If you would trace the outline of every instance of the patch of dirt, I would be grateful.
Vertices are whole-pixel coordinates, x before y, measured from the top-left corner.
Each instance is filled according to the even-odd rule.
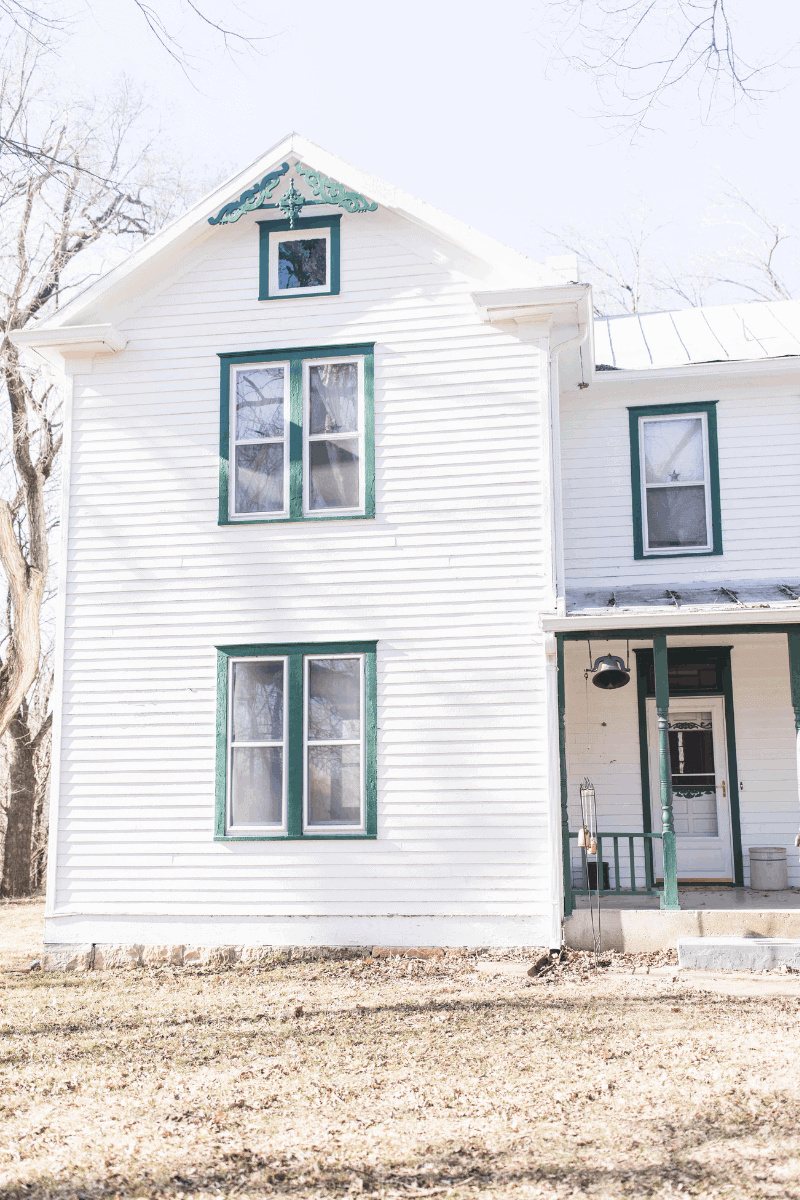
[[[615,956],[595,975],[591,955],[574,952],[535,978],[478,974],[475,961],[499,957],[488,950],[479,956],[291,963],[269,967],[140,969],[81,975],[3,974],[0,981],[0,1193],[8,1200],[23,1199],[283,1197],[304,1200],[364,1195],[387,1200],[425,1196],[496,1200],[574,1197],[800,1198],[800,1110],[795,1067],[799,1001],[711,996],[668,974],[641,985],[638,966],[673,966],[658,956]]]

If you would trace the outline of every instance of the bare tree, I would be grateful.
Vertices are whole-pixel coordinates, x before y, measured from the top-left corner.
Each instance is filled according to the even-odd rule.
[[[548,231],[552,247],[577,254],[581,278],[593,285],[595,315],[603,316],[753,300],[791,300],[798,290],[798,263],[788,257],[789,246],[799,238],[797,233],[768,214],[765,209],[729,184],[708,212],[705,225],[733,231],[734,237],[722,248],[697,255],[677,265],[664,262],[658,252],[657,236],[666,226],[654,226],[649,209],[642,207],[621,220],[616,228],[592,237],[573,225],[557,232]]]
[[[25,895],[31,887],[31,845],[42,800],[41,781],[50,727],[48,671],[42,672],[42,613],[50,569],[49,537],[55,520],[50,494],[61,443],[61,396],[36,363],[21,356],[9,337],[59,305],[62,298],[99,271],[103,263],[159,228],[180,196],[174,165],[157,160],[144,102],[126,82],[104,102],[91,99],[63,104],[47,91],[47,50],[28,36],[0,65],[0,126],[20,151],[0,150],[0,428],[5,424],[10,450],[6,464],[0,463],[0,566],[7,586],[6,633],[0,657],[0,735],[9,741],[9,779],[1,894]]]
[[[266,39],[263,33],[263,24],[245,16],[240,5],[230,0],[222,0],[202,5],[193,0],[181,0],[180,8],[187,16],[195,34],[208,34],[228,53],[257,49]],[[74,8],[62,4],[60,12],[54,0],[0,0],[0,20],[48,46],[54,34],[62,34],[75,24]],[[126,0],[127,4],[140,14],[154,38],[166,52],[182,69],[197,66],[197,55],[189,47],[185,31],[166,19],[163,0]],[[83,0],[87,13],[94,9],[93,0]],[[236,13],[229,18],[232,8]]]
[[[601,101],[601,113],[617,130],[633,137],[652,126],[656,111],[678,93],[691,89],[696,92],[700,116],[704,121],[742,105],[752,110],[781,85],[785,55],[757,56],[741,53],[741,7],[738,12],[735,0],[547,0],[551,18],[550,40],[558,56],[573,68],[593,76]],[[784,29],[775,35],[785,39]]]
[[[582,279],[592,283],[595,316],[646,311],[658,306],[659,285],[656,281],[657,267],[648,246],[658,231],[651,226],[649,209],[643,207],[623,219],[617,229],[590,237],[573,225],[560,232],[547,231],[553,245],[577,255]]]
[[[719,296],[740,300],[788,300],[794,297],[797,265],[788,255],[790,244],[797,241],[797,233],[784,223],[776,220],[759,204],[745,195],[734,185],[728,184],[709,214],[708,223],[735,230],[734,241],[727,248],[702,255],[678,272],[672,269],[661,271],[660,288],[689,304],[703,303]]]

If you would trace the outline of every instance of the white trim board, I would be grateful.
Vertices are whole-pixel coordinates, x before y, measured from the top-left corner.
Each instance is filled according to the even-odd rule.
[[[610,614],[584,614],[563,616],[553,613],[540,615],[542,631],[554,633],[625,629],[651,629],[655,631],[666,629],[678,629],[682,627],[707,626],[710,630],[717,626],[738,625],[763,625],[766,629],[773,625],[800,624],[800,603],[781,609],[765,610],[741,606],[717,612],[707,610],[660,609],[656,611],[627,610]]]

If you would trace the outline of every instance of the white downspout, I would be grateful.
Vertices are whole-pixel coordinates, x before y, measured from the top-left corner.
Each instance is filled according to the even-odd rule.
[[[562,616],[566,614],[564,536],[563,531],[563,499],[561,466],[559,357],[563,351],[582,348],[589,340],[591,319],[579,326],[578,334],[553,346],[550,351],[550,453],[551,457],[550,472],[553,494],[551,503],[553,518],[552,539],[553,551],[554,591],[557,615]],[[581,387],[588,387],[588,383],[582,379]]]
[[[564,903],[564,873],[562,843],[561,790],[556,639],[553,634],[545,634],[547,712],[548,716],[548,776],[551,894],[558,896],[558,904],[551,905],[550,948],[561,947],[563,940]],[[565,574],[559,392],[559,358],[562,352],[583,347],[589,340],[591,329],[591,300],[586,322],[579,326],[579,333],[550,348],[549,361],[549,440],[551,496],[551,541],[553,556],[553,589],[558,615],[566,615]],[[583,379],[580,387],[585,387],[589,384]]]

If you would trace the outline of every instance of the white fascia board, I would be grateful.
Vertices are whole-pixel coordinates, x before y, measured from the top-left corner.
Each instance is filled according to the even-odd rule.
[[[617,369],[596,371],[595,379],[600,387],[611,387],[617,384],[639,384],[653,382],[685,381],[690,383],[706,379],[716,381],[725,379],[746,380],[763,376],[782,376],[796,374],[800,375],[800,355],[770,359],[738,360],[690,364],[671,367],[655,367],[636,370]]]
[[[498,289],[472,293],[472,298],[483,321],[489,323],[509,321],[536,321],[548,324],[582,323],[591,322],[592,316],[590,300],[591,292],[589,285],[577,284],[543,285],[535,287]]]
[[[770,626],[800,623],[800,605],[787,604],[786,607],[766,609],[746,606],[738,606],[720,611],[712,611],[707,608],[660,610],[654,611],[628,610],[611,614],[585,614],[561,616],[553,613],[540,614],[541,630],[554,633],[606,631],[611,632],[622,629],[657,630],[677,630],[684,627],[703,626],[713,630],[716,626],[739,625],[763,625],[766,629]]]
[[[292,132],[244,169],[233,176],[144,243],[121,263],[77,295],[57,312],[42,321],[42,328],[54,329],[77,322],[82,312],[90,311],[102,303],[114,305],[115,297],[137,282],[130,277],[143,272],[146,285],[151,279],[153,261],[163,256],[171,262],[198,242],[210,236],[224,236],[226,227],[210,226],[207,221],[225,205],[235,200],[274,167],[287,159],[299,160],[334,178],[387,208],[463,247],[476,257],[506,271],[512,279],[529,284],[545,284],[559,280],[552,270],[374,176],[355,167]],[[357,218],[367,222],[368,213]]]
[[[57,351],[62,354],[67,354],[71,351],[78,354],[115,353],[125,349],[128,340],[110,324],[102,324],[78,326],[69,326],[55,329],[45,327],[44,321],[41,326],[35,326],[29,329],[11,332],[9,336],[12,343],[21,349],[50,350]]]

